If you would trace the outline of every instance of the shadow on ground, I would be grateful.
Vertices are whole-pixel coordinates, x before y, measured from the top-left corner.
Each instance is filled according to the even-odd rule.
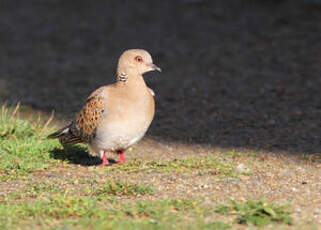
[[[97,166],[102,163],[101,159],[99,157],[90,155],[87,150],[87,149],[81,146],[77,145],[72,145],[74,146],[65,146],[64,149],[57,148],[53,149],[50,153],[50,156],[55,159],[63,160],[63,161],[67,160],[69,163],[74,164],[85,166]],[[108,159],[111,164],[115,164],[117,162],[113,159]]]
[[[148,1],[75,1],[56,0],[44,1],[34,0],[32,1],[4,1],[0,11],[0,63],[0,88],[5,100],[12,102],[19,101],[36,109],[47,111],[55,109],[60,116],[69,118],[80,109],[81,105],[90,92],[102,85],[113,82],[118,57],[122,51],[128,48],[144,48],[151,52],[155,61],[164,71],[161,75],[147,74],[146,79],[148,84],[156,93],[157,108],[155,120],[148,134],[157,140],[170,141],[233,148],[247,148],[266,151],[283,151],[291,153],[316,153],[321,151],[320,133],[321,127],[321,99],[320,95],[321,75],[321,6],[307,1],[190,1],[184,0]],[[61,155],[57,149],[56,156]]]

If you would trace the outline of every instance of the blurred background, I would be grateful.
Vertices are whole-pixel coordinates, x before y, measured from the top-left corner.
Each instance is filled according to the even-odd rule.
[[[148,73],[145,77],[146,82],[156,93],[156,116],[148,135],[158,141],[166,141],[227,148],[248,148],[253,150],[295,153],[321,153],[321,5],[318,1],[272,0],[231,0],[227,1],[203,0],[174,0],[152,1],[148,0],[134,1],[125,0],[95,1],[77,0],[32,0],[28,1],[2,0],[0,6],[0,97],[2,102],[15,103],[19,101],[24,105],[48,113],[55,109],[58,118],[68,120],[79,110],[90,92],[102,85],[114,82],[117,60],[123,51],[130,48],[143,48],[151,53],[155,63],[163,69],[163,73]]]

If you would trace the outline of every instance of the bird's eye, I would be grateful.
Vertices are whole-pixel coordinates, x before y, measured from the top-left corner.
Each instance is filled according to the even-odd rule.
[[[141,56],[136,56],[135,59],[137,62],[142,62],[143,60]]]

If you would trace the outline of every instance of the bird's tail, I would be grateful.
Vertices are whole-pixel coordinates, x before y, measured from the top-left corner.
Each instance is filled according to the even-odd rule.
[[[75,136],[72,132],[72,127],[70,127],[74,124],[72,123],[68,125],[47,136],[47,138],[52,139],[58,138],[61,144],[73,144],[80,143],[82,142],[80,137]]]

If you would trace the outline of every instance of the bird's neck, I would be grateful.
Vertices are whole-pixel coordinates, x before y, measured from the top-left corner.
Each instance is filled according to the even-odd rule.
[[[142,75],[140,74],[130,74],[123,71],[118,71],[117,74],[117,80],[116,84],[120,87],[131,88],[135,89],[135,90],[143,88],[146,88],[146,85]]]

